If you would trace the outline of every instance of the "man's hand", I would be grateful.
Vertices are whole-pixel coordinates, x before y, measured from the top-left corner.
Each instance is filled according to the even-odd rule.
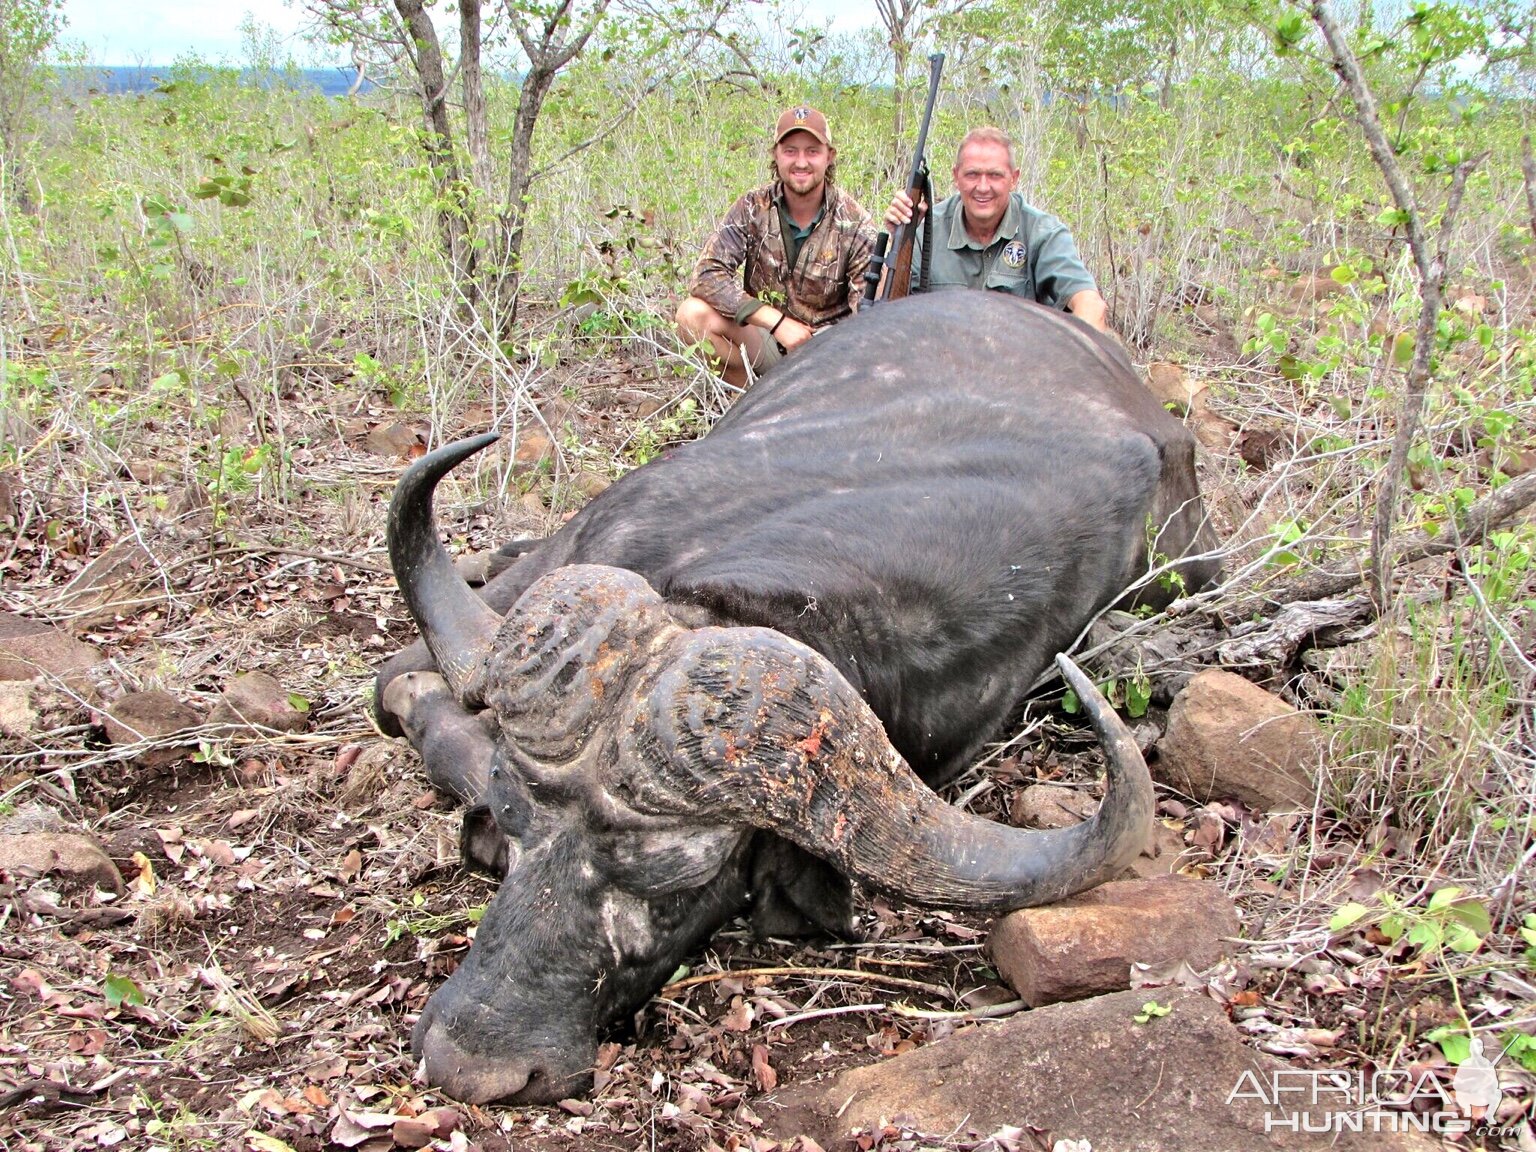
[[[787,353],[809,341],[814,334],[814,330],[785,313],[772,336]]]
[[[914,218],[914,206],[911,198],[905,190],[897,193],[887,210],[884,219],[885,224],[891,229],[906,225],[912,222]],[[926,210],[926,204],[923,209],[915,214],[920,219]]]
[[[1090,289],[1076,292],[1067,300],[1067,310],[1100,331],[1110,335],[1107,303],[1098,291]]]

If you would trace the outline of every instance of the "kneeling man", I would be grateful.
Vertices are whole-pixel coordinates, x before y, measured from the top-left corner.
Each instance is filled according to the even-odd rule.
[[[825,115],[813,108],[802,106],[787,110],[777,119],[770,164],[775,180],[740,197],[708,240],[691,279],[690,294],[677,309],[676,324],[681,338],[689,343],[710,342],[725,382],[741,389],[748,385],[748,364],[754,376],[762,374],[784,354],[804,344],[819,329],[843,319],[858,307],[875,234],[869,213],[835,184],[836,151]]]

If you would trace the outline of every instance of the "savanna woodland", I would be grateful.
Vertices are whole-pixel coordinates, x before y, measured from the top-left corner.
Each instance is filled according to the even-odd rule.
[[[792,1148],[794,1135],[769,1136],[775,1090],[941,1041],[1017,1006],[988,959],[985,920],[862,900],[863,944],[762,941],[731,927],[601,1049],[594,1094],[553,1108],[459,1107],[412,1077],[410,1021],[467,949],[492,887],[458,867],[458,813],[431,793],[414,754],[367,719],[373,668],[414,636],[383,550],[385,511],[396,476],[429,446],[493,427],[504,439],[445,483],[437,502],[449,549],[469,561],[515,536],[544,536],[623,473],[704,432],[734,399],[670,325],[701,242],[739,192],[764,181],[772,119],[786,104],[815,103],[835,125],[838,182],[879,215],[908,165],[929,52],[948,53],[929,149],[941,195],[962,132],[992,122],[1020,141],[1021,192],[1070,223],[1129,355],[1198,438],[1200,479],[1223,543],[1221,581],[1156,616],[1106,615],[1077,653],[1150,746],[1176,689],[1203,667],[1241,674],[1310,717],[1318,737],[1309,800],[1289,816],[1159,788],[1158,819],[1179,871],[1219,883],[1242,917],[1224,966],[1197,979],[1257,1048],[1309,1069],[1409,1069],[1447,1082],[1478,1039],[1501,1053],[1499,1124],[1461,1142],[1524,1148],[1536,1074],[1536,520],[1536,177],[1531,6],[1499,0],[1303,6],[1260,0],[875,0],[864,31],[832,34],[786,3],[733,0],[303,0],[315,45],[354,64],[354,92],[329,98],[303,82],[272,32],[248,21],[243,62],[178,61],[140,95],[96,92],[56,0],[0,0],[0,704],[0,1148]],[[1094,754],[1061,689],[1041,697],[949,797],[1003,820],[1040,780],[1094,787]],[[865,1135],[862,1147],[977,1147],[975,1133],[911,1133],[894,1124]],[[1049,1147],[1022,1116],[989,1147]],[[43,833],[55,849],[41,862],[18,848]]]

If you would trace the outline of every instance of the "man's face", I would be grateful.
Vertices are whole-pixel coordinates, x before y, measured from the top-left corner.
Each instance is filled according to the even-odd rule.
[[[775,165],[780,179],[789,190],[798,195],[806,195],[818,191],[825,183],[827,169],[835,158],[835,150],[824,144],[809,132],[796,130],[790,133],[777,143],[773,153]]]
[[[980,231],[993,231],[1006,213],[1010,196],[1019,181],[1020,169],[1010,167],[1007,147],[995,142],[977,141],[966,145],[961,151],[953,173],[954,184],[961,197],[967,224]]]

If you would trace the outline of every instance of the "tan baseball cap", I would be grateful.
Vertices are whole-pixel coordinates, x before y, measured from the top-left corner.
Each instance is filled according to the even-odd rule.
[[[806,131],[827,146],[831,148],[830,130],[828,122],[823,113],[809,106],[801,105],[785,110],[778,119],[774,137],[775,145],[794,131]]]

